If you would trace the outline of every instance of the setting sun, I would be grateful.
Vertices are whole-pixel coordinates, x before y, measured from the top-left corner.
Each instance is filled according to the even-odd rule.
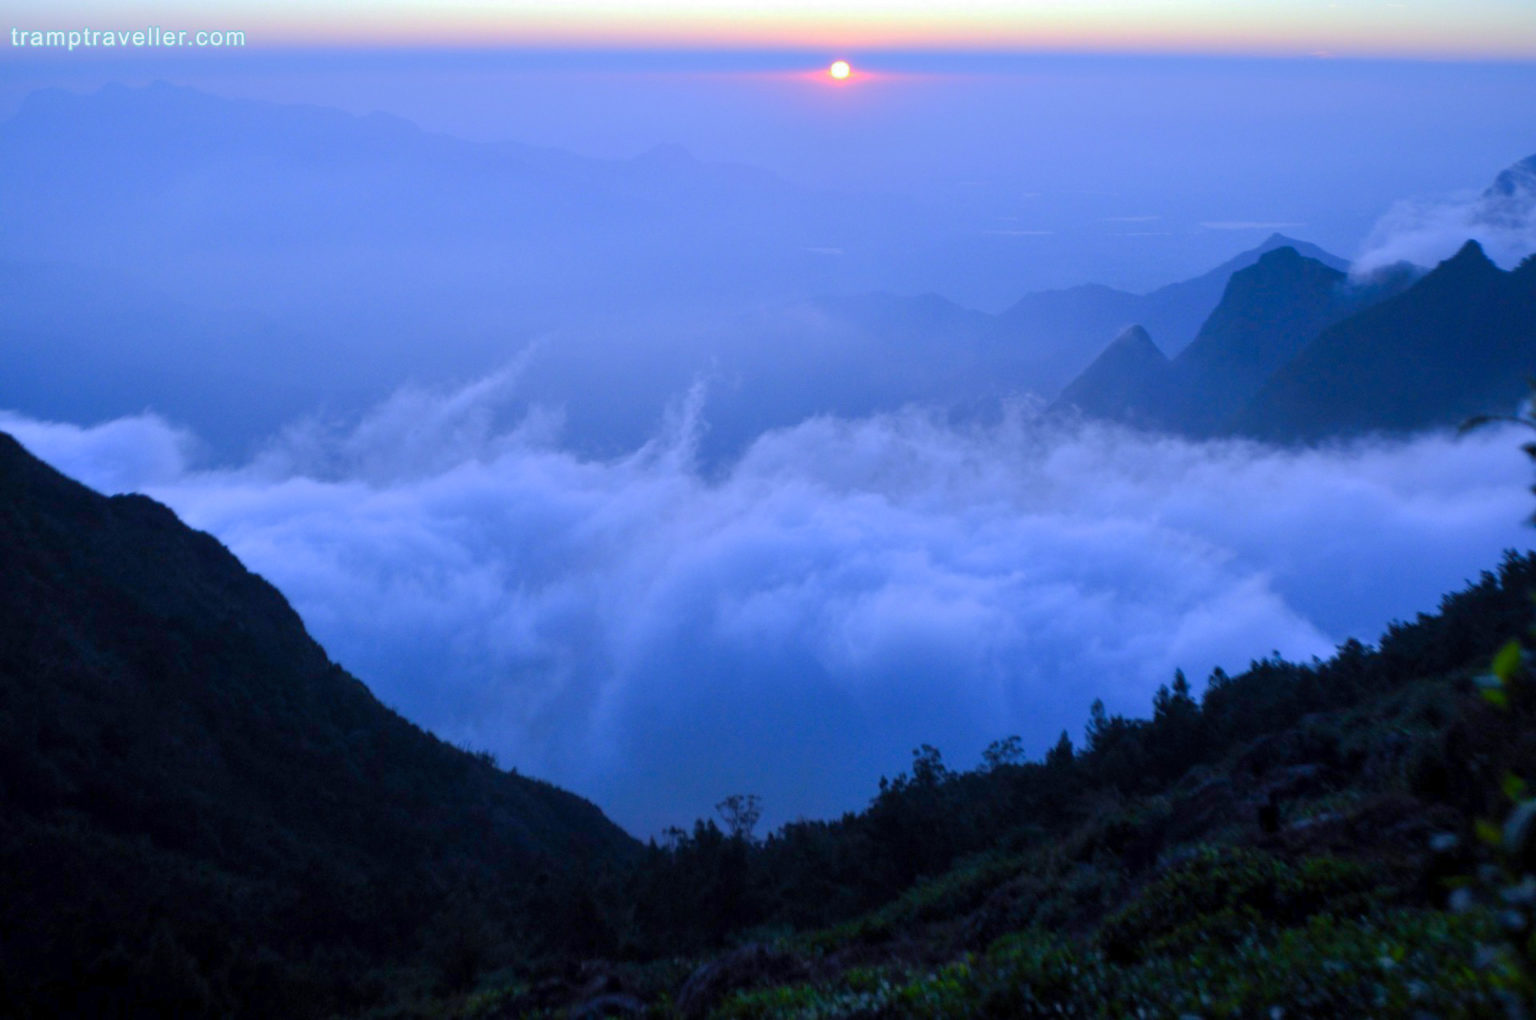
[[[851,66],[847,61],[839,60],[834,62],[830,65],[828,73],[832,78],[840,81],[848,79],[851,74]]]

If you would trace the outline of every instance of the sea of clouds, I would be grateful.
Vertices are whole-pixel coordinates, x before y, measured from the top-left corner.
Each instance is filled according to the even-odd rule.
[[[221,540],[286,594],[319,641],[387,703],[448,739],[495,751],[502,762],[577,790],[640,835],[691,822],[731,792],[760,793],[771,823],[857,808],[925,742],[967,767],[991,740],[1017,733],[1036,755],[1064,729],[1078,736],[1093,698],[1125,713],[1145,714],[1153,691],[1182,667],[1198,687],[1214,665],[1234,670],[1275,650],[1289,657],[1325,656],[1348,635],[1372,640],[1390,620],[1433,609],[1440,595],[1497,563],[1502,549],[1528,546],[1529,469],[1509,429],[1287,451],[1243,442],[1194,442],[1098,425],[1046,423],[1021,408],[992,423],[961,426],[921,409],[852,420],[817,418],[760,436],[733,465],[701,472],[694,456],[707,417],[702,389],[687,395],[646,446],[608,460],[575,454],[561,444],[558,413],[507,414],[519,375],[514,368],[453,393],[406,389],[354,423],[297,423],[239,468],[200,466],[198,439],[150,413],[84,428],[0,414],[0,426],[63,471],[105,491],[145,490]]]

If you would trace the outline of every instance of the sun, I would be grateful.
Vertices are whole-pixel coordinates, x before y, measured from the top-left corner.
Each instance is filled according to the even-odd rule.
[[[852,72],[850,64],[844,60],[837,60],[831,64],[828,70],[828,74],[834,79],[840,81],[848,79]]]

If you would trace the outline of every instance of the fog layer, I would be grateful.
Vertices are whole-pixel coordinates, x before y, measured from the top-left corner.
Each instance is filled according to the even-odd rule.
[[[540,411],[503,423],[518,377],[512,369],[457,392],[404,391],[346,427],[295,424],[242,469],[199,470],[196,438],[151,414],[83,428],[0,415],[0,426],[66,472],[109,491],[144,489],[217,537],[288,596],[320,642],[389,704],[447,738],[494,751],[504,763],[577,789],[640,834],[691,820],[733,791],[762,794],[773,823],[857,807],[925,741],[967,766],[989,741],[1016,732],[1036,754],[1064,728],[1077,734],[1095,696],[1120,712],[1145,712],[1151,692],[1181,666],[1199,683],[1216,664],[1233,670],[1273,651],[1304,659],[1422,609],[1525,539],[1526,471],[1514,436],[1496,431],[1290,452],[1233,442],[1198,443],[1095,426],[1044,425],[1020,410],[991,425],[957,428],[919,410],[855,420],[821,418],[761,435],[732,467],[706,478],[693,464],[707,400],[696,388],[646,446],[610,460],[583,458],[561,447],[558,416]]]

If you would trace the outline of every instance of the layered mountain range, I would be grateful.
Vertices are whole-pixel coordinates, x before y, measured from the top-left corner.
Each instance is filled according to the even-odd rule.
[[[629,159],[597,159],[527,145],[472,143],[428,132],[395,117],[230,99],[161,83],[139,88],[110,86],[88,95],[43,89],[0,126],[0,192],[29,197],[0,209],[0,325],[13,358],[0,382],[0,407],[47,420],[96,421],[153,410],[203,438],[213,460],[236,463],[297,418],[358,416],[403,385],[452,387],[520,363],[512,416],[534,404],[563,409],[566,442],[587,454],[632,449],[653,437],[665,407],[702,378],[709,384],[705,459],[728,458],[767,429],[792,425],[811,415],[859,416],[915,404],[974,410],[1015,398],[1054,399],[1122,328],[1139,322],[1170,356],[1193,341],[1233,275],[1283,246],[1338,271],[1344,260],[1280,234],[1196,277],[1140,294],[1096,284],[1028,292],[997,313],[974,310],[935,294],[891,294],[877,287],[950,287],[955,273],[1011,278],[1012,271],[953,221],[876,195],[854,199],[802,187],[754,168],[703,162],[672,145]]]
[[[1126,328],[1057,398],[1053,409],[1196,436],[1241,435],[1275,441],[1312,441],[1371,432],[1400,432],[1456,424],[1475,415],[1512,413],[1526,392],[1526,380],[1536,368],[1536,258],[1528,257],[1511,271],[1499,269],[1476,240],[1468,240],[1457,254],[1427,272],[1403,262],[1354,276],[1341,272],[1338,263],[1292,245],[1276,246],[1230,276],[1220,298],[1193,341],[1167,358],[1145,327]],[[1479,199],[1476,218],[1507,227],[1527,221],[1536,169],[1536,156],[1502,172]]]
[[[1141,326],[1126,330],[1060,395],[1055,409],[1197,436],[1237,434],[1278,441],[1307,441],[1370,432],[1397,432],[1455,424],[1474,415],[1514,412],[1536,360],[1536,259],[1507,272],[1493,264],[1474,241],[1423,277],[1401,266],[1360,283],[1289,248],[1276,250],[1232,277],[1222,300],[1192,343],[1172,359],[1166,358]]]

